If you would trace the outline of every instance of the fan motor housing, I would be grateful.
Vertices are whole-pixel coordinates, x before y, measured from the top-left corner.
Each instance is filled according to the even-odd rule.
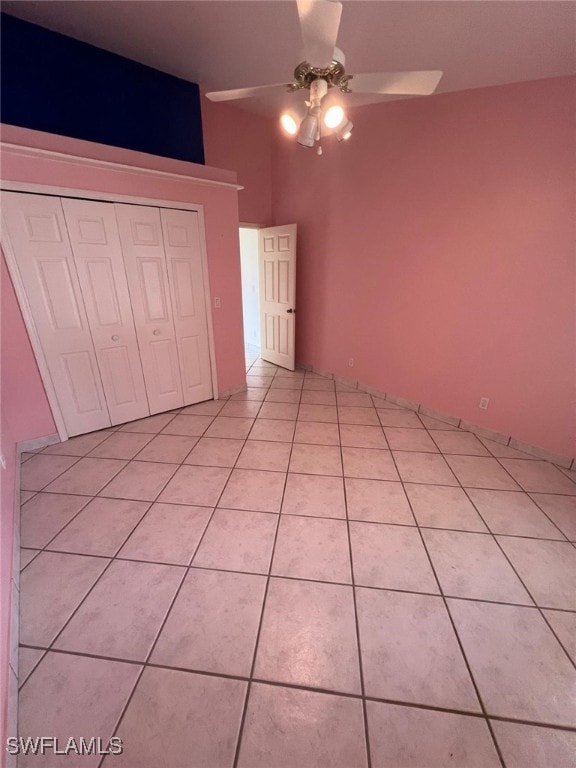
[[[344,65],[340,62],[333,60],[329,66],[325,68],[320,68],[314,67],[306,61],[300,63],[294,70],[294,81],[288,85],[288,90],[292,92],[301,89],[310,89],[312,82],[319,78],[325,80],[329,88],[334,87],[345,93],[352,92],[347,83],[352,79],[353,75],[346,75]]]

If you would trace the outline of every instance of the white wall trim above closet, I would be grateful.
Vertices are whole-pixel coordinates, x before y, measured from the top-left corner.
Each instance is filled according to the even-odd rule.
[[[61,197],[67,197],[115,203],[123,203],[195,211],[201,214],[202,222],[204,217],[202,204],[181,201],[124,195],[108,192],[102,192],[84,189],[64,187],[27,182],[22,182],[0,179],[0,191],[20,192]]]
[[[178,201],[130,196],[111,193],[92,192],[91,190],[66,188],[24,182],[0,181],[0,191],[23,192],[65,198],[76,198],[113,203],[152,206],[168,209],[192,211],[198,214],[199,243],[204,281],[204,293],[213,394],[213,399],[219,399],[214,334],[211,307],[211,299],[204,219],[204,208],[201,204],[182,203]],[[0,235],[0,241],[35,356],[55,423],[61,440],[66,440],[69,436],[40,338],[35,324],[16,256],[9,237],[6,222],[2,215],[2,231]]]
[[[80,163],[84,166],[88,165],[98,168],[108,168],[131,172],[144,175],[178,179],[203,185],[220,187],[238,191],[245,189],[242,185],[180,173],[147,168],[140,166],[79,156],[56,151],[29,147],[12,143],[0,142],[0,148],[8,151],[13,154],[25,157],[33,157],[52,158],[61,162]]]

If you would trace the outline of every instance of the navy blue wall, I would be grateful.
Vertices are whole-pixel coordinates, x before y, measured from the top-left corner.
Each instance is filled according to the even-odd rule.
[[[7,15],[1,14],[1,120],[5,123],[197,163],[204,163],[204,156],[199,87],[195,84],[175,77],[117,55]]]

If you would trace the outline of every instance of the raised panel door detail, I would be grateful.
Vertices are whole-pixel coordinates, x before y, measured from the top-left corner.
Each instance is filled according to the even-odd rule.
[[[283,226],[261,229],[259,236],[259,263],[261,307],[261,356],[266,360],[294,371],[295,361],[295,298],[296,276],[296,225]]]
[[[275,272],[275,262],[268,260],[264,260],[264,300],[267,302],[274,302],[276,299],[275,285],[276,287]]]
[[[37,334],[67,432],[71,436],[103,428],[111,424],[81,290],[68,236],[60,199],[53,197],[3,192],[2,206],[6,224],[6,234],[17,265]]]
[[[78,242],[85,244],[94,244],[103,245],[107,244],[106,229],[102,217],[96,218],[81,218],[77,219],[78,237]]]
[[[130,294],[147,395],[151,413],[171,410],[184,405],[177,341],[172,308],[173,303],[164,247],[162,226],[159,209],[151,207],[114,204],[115,211]]]
[[[270,352],[274,352],[276,347],[275,340],[275,316],[271,314],[265,313],[265,325],[264,323],[265,330],[265,349]]]
[[[290,265],[288,261],[279,259],[277,264],[278,274],[278,290],[277,301],[281,304],[289,306],[290,280]]]
[[[175,308],[175,312],[179,319],[193,318],[196,314],[193,289],[194,281],[194,277],[192,273],[192,265],[189,261],[178,259],[172,259],[172,267],[174,278]]]
[[[184,374],[186,382],[193,387],[198,386],[202,384],[201,341],[197,336],[183,337],[180,342],[185,369]]]
[[[160,209],[165,246],[171,299],[172,303],[183,396],[185,404],[190,404],[211,398],[213,394],[206,301],[198,216],[196,212],[168,209]]]
[[[179,391],[179,375],[178,362],[174,353],[174,346],[170,339],[152,341],[151,347],[154,358],[154,372],[156,376],[158,391],[163,395],[176,395]]]
[[[279,316],[277,319],[278,323],[278,350],[281,355],[288,355],[289,351],[289,324],[287,318]]]
[[[166,226],[167,238],[167,244],[171,247],[184,247],[192,245],[189,235],[189,227],[179,225],[169,224]]]
[[[92,259],[86,260],[85,268],[87,273],[90,297],[94,307],[99,325],[103,327],[112,326],[117,326],[121,321],[120,307],[110,259]]]
[[[159,246],[159,230],[155,222],[146,222],[133,219],[132,224],[133,242],[135,245],[152,246]],[[136,212],[134,212],[134,216],[137,216]]]
[[[94,369],[92,357],[86,350],[72,353],[64,353],[61,358],[65,374],[67,378],[77,412],[83,414],[91,414],[99,412],[103,407],[98,384],[99,376]]]
[[[29,242],[58,243],[62,242],[62,234],[58,219],[57,213],[45,215],[29,215],[25,216],[26,227]]]
[[[140,288],[142,295],[147,322],[156,321],[165,321],[169,320],[169,314],[167,304],[168,293],[164,278],[164,271],[165,267],[163,261],[159,258],[150,259],[144,258],[139,258],[137,264],[140,280]]]
[[[114,208],[113,204],[86,200],[66,199],[62,202],[78,276],[81,285],[108,408],[113,425],[145,417],[150,414],[143,374]]]
[[[137,388],[133,374],[133,367],[131,361],[131,351],[129,347],[124,345],[105,348],[101,349],[101,367],[105,369],[111,385],[113,396],[113,402],[119,406],[129,406],[137,402]]]
[[[66,258],[52,259],[36,258],[35,263],[42,290],[42,295],[51,326],[53,330],[67,330],[74,329],[83,330],[78,303],[71,276],[69,262]]]

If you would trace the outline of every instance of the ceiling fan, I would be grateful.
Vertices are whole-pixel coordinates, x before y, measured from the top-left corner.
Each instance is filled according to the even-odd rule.
[[[306,60],[300,63],[294,71],[294,80],[288,84],[279,84],[211,92],[205,94],[211,101],[230,101],[264,94],[283,87],[292,92],[307,88],[310,92],[310,98],[306,102],[307,112],[303,119],[293,113],[285,112],[281,117],[281,124],[286,132],[295,136],[298,143],[307,147],[313,147],[323,133],[332,132],[340,141],[350,139],[353,125],[339,103],[328,104],[327,94],[330,89],[336,89],[343,93],[371,93],[381,95],[429,95],[434,92],[443,74],[439,70],[403,72],[386,72],[352,75],[346,74],[344,54],[336,46],[343,4],[335,0],[297,0],[297,5]],[[323,154],[319,143],[317,150],[318,154]]]

